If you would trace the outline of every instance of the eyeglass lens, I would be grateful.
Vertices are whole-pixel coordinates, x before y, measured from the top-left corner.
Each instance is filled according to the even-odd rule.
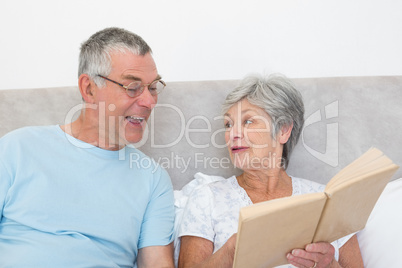
[[[127,87],[127,94],[132,97],[134,97],[140,95],[143,91],[146,85],[144,85],[140,82],[142,81],[137,81],[130,83]],[[148,86],[148,90],[150,91],[151,95],[156,95],[160,93],[163,90],[164,86],[161,81],[157,80],[159,81],[155,81],[149,85]]]

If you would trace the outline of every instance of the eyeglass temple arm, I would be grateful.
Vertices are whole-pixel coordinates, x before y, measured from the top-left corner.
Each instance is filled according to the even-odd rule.
[[[124,87],[122,88],[126,88],[126,86],[124,86],[124,85],[112,80],[108,78],[98,74],[97,76],[101,77],[102,78],[118,85]]]

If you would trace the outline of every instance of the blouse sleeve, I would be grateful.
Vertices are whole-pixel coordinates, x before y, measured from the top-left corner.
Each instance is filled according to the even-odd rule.
[[[211,216],[213,205],[213,197],[211,192],[208,186],[204,186],[199,189],[193,192],[188,201],[184,210],[181,225],[179,226],[178,237],[185,236],[195,236],[199,237],[204,238],[213,242],[215,234]]]

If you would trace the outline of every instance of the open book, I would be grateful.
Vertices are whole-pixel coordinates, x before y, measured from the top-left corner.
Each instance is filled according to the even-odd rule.
[[[233,268],[251,267],[272,267],[288,263],[285,255],[295,248],[303,248],[309,243],[322,241],[331,242],[347,235],[358,231],[364,228],[370,214],[386,185],[399,167],[395,164],[378,149],[372,148],[363,155],[343,169],[328,182],[324,192],[307,194],[282,198],[255,204],[241,209],[240,213],[234,262]]]

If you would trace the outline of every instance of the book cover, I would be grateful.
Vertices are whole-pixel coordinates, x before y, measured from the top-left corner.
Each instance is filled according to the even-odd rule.
[[[241,209],[240,212],[235,254],[233,267],[237,268],[246,267],[272,267],[287,263],[286,254],[296,248],[303,248],[308,244],[321,241],[332,242],[340,238],[363,229],[374,206],[386,185],[399,167],[395,164],[379,150],[371,147],[367,152],[343,169],[328,182],[324,192],[320,193],[313,193],[287,197],[259,203]]]

